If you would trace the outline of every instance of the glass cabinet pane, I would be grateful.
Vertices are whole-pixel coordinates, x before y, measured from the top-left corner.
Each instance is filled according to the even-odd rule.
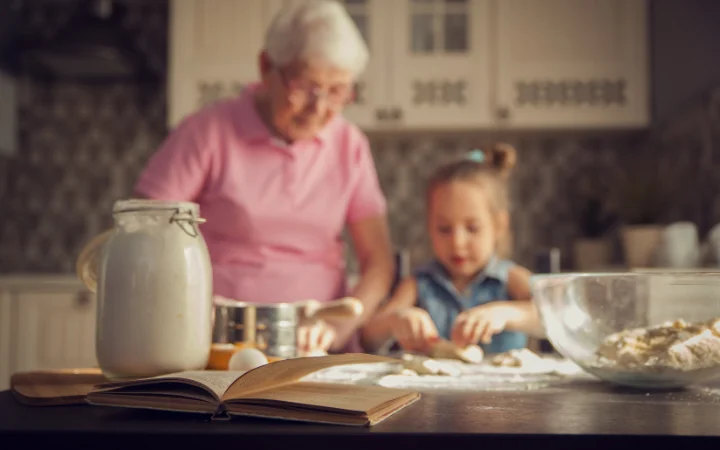
[[[467,14],[462,14],[450,13],[445,15],[444,22],[445,50],[449,52],[468,51],[468,19]]]
[[[413,14],[411,24],[411,48],[414,53],[426,53],[433,52],[435,47],[434,16],[430,14]]]
[[[469,0],[404,0],[409,2],[409,10],[411,15],[410,26],[410,48],[413,53],[465,52],[469,50]]]

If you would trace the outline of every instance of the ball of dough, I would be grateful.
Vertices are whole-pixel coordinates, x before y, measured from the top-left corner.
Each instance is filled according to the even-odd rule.
[[[431,375],[454,376],[459,376],[462,372],[457,368],[446,363],[440,362],[426,356],[407,354],[402,355],[403,369],[414,372],[418,375]]]
[[[465,347],[459,347],[451,341],[441,339],[432,346],[429,356],[432,358],[443,359],[453,359],[462,361],[467,363],[478,364],[482,362],[484,357],[484,353],[481,347],[472,344]]]

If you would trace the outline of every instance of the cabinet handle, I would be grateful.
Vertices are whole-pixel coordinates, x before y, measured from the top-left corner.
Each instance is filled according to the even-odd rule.
[[[510,115],[510,111],[508,107],[504,106],[502,106],[497,108],[496,113],[498,119],[504,120],[508,119]]]
[[[87,307],[91,302],[91,296],[90,292],[79,292],[77,296],[76,301],[78,306],[81,307]]]
[[[393,111],[393,119],[396,120],[401,120],[403,115],[403,113],[402,109],[398,108],[394,108]]]
[[[376,119],[380,121],[385,121],[383,120],[387,119],[387,111],[385,108],[381,108],[376,110]]]

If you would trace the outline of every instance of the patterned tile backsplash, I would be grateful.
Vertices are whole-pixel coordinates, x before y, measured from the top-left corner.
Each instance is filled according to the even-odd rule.
[[[72,272],[77,254],[87,240],[111,225],[110,209],[116,199],[128,196],[143,164],[167,134],[164,86],[149,92],[133,85],[94,86],[63,84],[48,86],[26,78],[19,78],[19,102],[20,150],[16,156],[0,158],[0,273],[41,273]],[[564,269],[571,266],[572,241],[580,236],[579,218],[571,199],[581,181],[594,177],[609,178],[626,169],[625,158],[639,153],[651,133],[597,132],[591,135],[578,133],[489,135],[477,133],[447,134],[379,134],[370,136],[380,180],[388,200],[393,244],[409,251],[413,265],[429,257],[424,220],[424,182],[438,164],[461,157],[467,150],[501,138],[518,148],[518,165],[511,178],[512,220],[515,259],[531,268],[537,251],[553,246],[562,249]],[[697,221],[703,233],[720,218],[720,189],[716,180],[720,169],[720,89],[676,122],[662,129],[663,144],[648,155],[645,164],[651,168],[659,158],[671,158],[678,163],[673,179],[667,181],[685,195],[667,206],[667,220],[684,219]],[[130,2],[126,25],[160,68],[165,64],[167,17],[167,6],[162,2]],[[56,26],[66,12],[39,2],[31,3],[25,18],[28,30],[40,33]]]

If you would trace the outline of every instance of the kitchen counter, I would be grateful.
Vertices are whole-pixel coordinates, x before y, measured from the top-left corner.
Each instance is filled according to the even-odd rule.
[[[720,443],[720,385],[695,388],[677,392],[642,392],[616,388],[594,380],[574,380],[564,384],[538,390],[505,392],[425,392],[421,400],[372,428],[362,428],[237,418],[231,421],[212,422],[202,415],[88,406],[54,407],[28,407],[16,402],[9,391],[0,392],[0,440],[6,450],[10,438],[17,446],[27,447],[35,443],[64,447],[90,446],[104,450],[115,448],[133,449],[183,446],[187,448],[297,448],[306,443],[314,449],[389,448],[400,446],[411,448],[498,448],[549,445],[553,448],[610,448],[624,444],[685,446],[692,449],[717,448]]]

